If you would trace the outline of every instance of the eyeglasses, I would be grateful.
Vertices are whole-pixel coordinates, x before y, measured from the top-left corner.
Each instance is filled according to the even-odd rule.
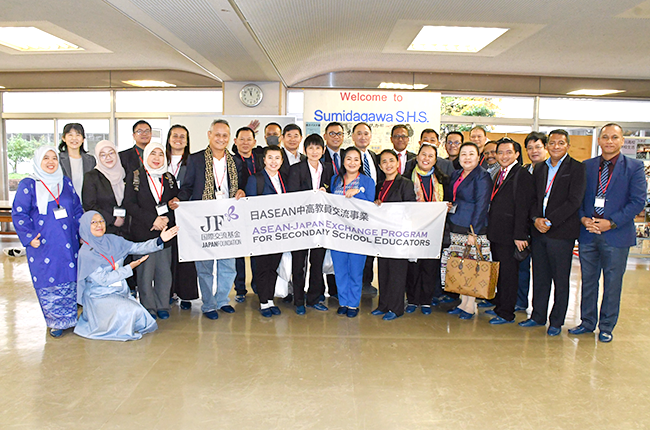
[[[398,140],[407,139],[410,137],[408,135],[394,135],[391,137]]]
[[[135,131],[135,134],[140,135],[146,135],[151,134],[151,130],[149,129],[140,129]]]
[[[452,146],[460,146],[461,144],[461,142],[459,141],[447,141],[446,144]]]
[[[342,132],[328,132],[329,136],[334,137],[341,137],[345,134]]]
[[[112,151],[105,153],[101,152],[98,157],[102,160],[106,159],[107,158],[112,158],[116,155],[115,151],[110,150]]]
[[[89,223],[93,226],[104,224],[105,224],[105,220],[100,220],[98,221],[92,221]]]

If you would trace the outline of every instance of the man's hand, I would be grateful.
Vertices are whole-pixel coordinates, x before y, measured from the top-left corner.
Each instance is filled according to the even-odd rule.
[[[236,193],[235,195],[235,199],[238,200],[246,196],[245,192],[243,190],[239,189]]]
[[[546,224],[548,221],[549,225],[551,223],[545,218],[540,217],[536,219],[534,223],[535,228],[542,233],[547,233],[550,228],[550,226]]]
[[[595,219],[594,222],[595,227],[597,228],[600,233],[603,233],[611,229],[611,221],[606,219]]]
[[[519,240],[514,240],[516,246],[519,251],[521,252],[528,246],[528,242],[524,240],[525,241]]]
[[[174,199],[169,200],[168,205],[171,210],[174,210],[178,208],[178,203],[180,200],[176,197],[172,198]]]

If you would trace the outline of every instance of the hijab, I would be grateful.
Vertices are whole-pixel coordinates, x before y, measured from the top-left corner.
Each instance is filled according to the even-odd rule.
[[[158,143],[151,142],[145,147],[143,157],[144,168],[149,174],[153,178],[157,179],[168,171],[168,164],[166,156],[166,151],[162,144]],[[154,149],[158,149],[162,152],[164,160],[162,164],[159,168],[155,169],[149,166],[148,161],[149,156]]]
[[[50,174],[44,171],[41,166],[43,160],[47,152],[52,151],[58,157],[57,151],[54,146],[47,145],[43,145],[36,150],[32,163],[33,165],[33,173],[30,177],[35,180],[36,184],[35,188],[36,192],[37,207],[40,215],[47,215],[47,207],[49,202],[55,200],[52,194],[58,198],[63,189],[63,174],[60,163],[55,172]]]
[[[102,173],[110,182],[118,206],[121,206],[123,200],[125,184],[124,185],[125,171],[123,167],[116,147],[111,141],[106,140],[102,140],[95,146],[95,156],[98,162],[95,167],[95,169]],[[100,153],[103,148],[108,148],[113,149],[115,153],[116,161],[112,168],[109,168],[105,166],[99,156]]]

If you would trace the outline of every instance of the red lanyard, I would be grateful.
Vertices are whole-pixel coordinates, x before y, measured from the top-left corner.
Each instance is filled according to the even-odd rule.
[[[164,187],[163,182],[163,177],[160,178],[161,188],[160,193],[159,193],[155,184],[152,178],[147,170],[145,170],[149,179],[150,179],[151,183],[158,198],[157,204],[158,203],[162,200],[162,196]]]
[[[340,174],[339,173],[339,170],[334,159],[332,159],[332,163],[334,168],[335,174],[336,175]],[[340,156],[339,157],[340,159]]]
[[[607,183],[604,188],[603,191],[603,195],[605,195],[612,177],[613,164],[612,163],[609,167],[609,177]],[[602,168],[602,164],[599,169],[599,180],[597,190],[600,188],[601,180]]]
[[[434,195],[433,186],[434,188],[433,177],[432,179],[433,174],[432,174],[428,176],[430,184],[430,192],[429,196],[427,196],[426,189],[424,185],[422,176],[418,174],[418,175],[420,179],[420,183],[423,193],[426,202],[431,202]],[[457,187],[455,185],[454,192]]]
[[[547,196],[548,195],[551,188],[553,184],[557,174],[557,171],[556,171],[552,179],[547,187],[545,191],[545,196]]]
[[[254,155],[255,154],[251,153],[252,162],[253,166],[253,171],[252,173],[245,158],[240,154],[239,154],[242,161],[246,167],[249,173],[249,176],[251,176],[256,173],[256,169],[255,164]]]
[[[223,183],[227,173],[226,168],[225,164],[224,166],[224,173],[222,176],[222,178],[220,182],[213,163],[213,171],[214,173],[217,186],[217,191],[221,191],[221,186]]]
[[[385,181],[382,186],[382,188],[379,193],[378,199],[382,202],[383,202],[387,195],[394,182],[394,180],[390,180],[392,181]],[[387,183],[389,183],[387,187],[386,188]],[[383,191],[383,196],[382,194]]]
[[[345,181],[345,178],[341,178],[343,179],[344,191],[344,196],[346,193],[346,189],[347,185]],[[360,174],[358,171],[357,176],[349,183],[353,183],[359,176]]]
[[[60,206],[58,198],[59,196],[60,198],[60,191],[58,183],[57,186],[57,191],[58,197],[55,196],[54,195],[43,181],[41,181],[42,184],[54,199],[56,202],[58,207],[60,208]]]
[[[141,163],[141,165],[144,165],[144,163],[141,155],[139,151],[138,150],[137,144],[136,146],[134,146],[136,153],[137,154],[139,159]]]
[[[277,172],[281,185],[282,193],[286,193],[285,185],[284,185],[282,177],[280,173],[278,172]],[[280,194],[275,186],[275,185],[271,179],[271,182],[277,194]],[[269,177],[270,179],[270,176]]]
[[[97,252],[110,264],[113,270],[116,270],[116,265],[113,256],[111,256],[111,260],[107,260],[109,259],[104,255],[98,251],[95,252]],[[82,238],[82,240],[86,245],[90,246],[90,244],[84,240]]]
[[[493,188],[493,190],[491,195],[491,199],[492,201],[494,197],[498,191],[501,185],[505,180],[505,177],[501,178],[504,172],[500,172],[499,180],[495,181]]]
[[[486,155],[482,154],[479,162],[479,166],[482,165],[483,162],[485,158],[485,156]]]
[[[182,163],[182,158],[177,165],[177,166],[174,172],[173,173],[175,178],[176,178],[179,171]]]
[[[455,203],[457,192],[457,190],[459,186],[462,182],[467,176],[468,175],[463,176],[465,172],[463,171],[456,182],[454,183],[453,190],[453,200]]]

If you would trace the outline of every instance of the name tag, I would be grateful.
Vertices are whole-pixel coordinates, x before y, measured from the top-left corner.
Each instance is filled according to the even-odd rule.
[[[63,207],[59,207],[61,208],[58,208],[53,211],[56,220],[61,219],[67,218],[67,212],[65,208]]]
[[[122,285],[121,281],[116,281],[118,282],[115,282],[109,285],[111,287],[121,287]]]
[[[544,208],[547,207],[549,198],[548,196],[545,196],[543,202],[543,206]]]
[[[604,208],[605,204],[605,198],[603,197],[596,197],[594,205],[597,208]]]
[[[160,216],[167,214],[169,211],[168,207],[166,203],[164,203],[156,206],[157,214]]]
[[[448,211],[448,213],[452,214],[456,214],[455,213],[457,209],[457,204],[455,203],[453,203],[451,207]]]
[[[218,200],[225,199],[225,197],[226,199],[225,192],[221,190],[217,190],[215,194],[216,200]]]
[[[113,212],[113,216],[116,217],[126,217],[126,209],[115,206]]]

